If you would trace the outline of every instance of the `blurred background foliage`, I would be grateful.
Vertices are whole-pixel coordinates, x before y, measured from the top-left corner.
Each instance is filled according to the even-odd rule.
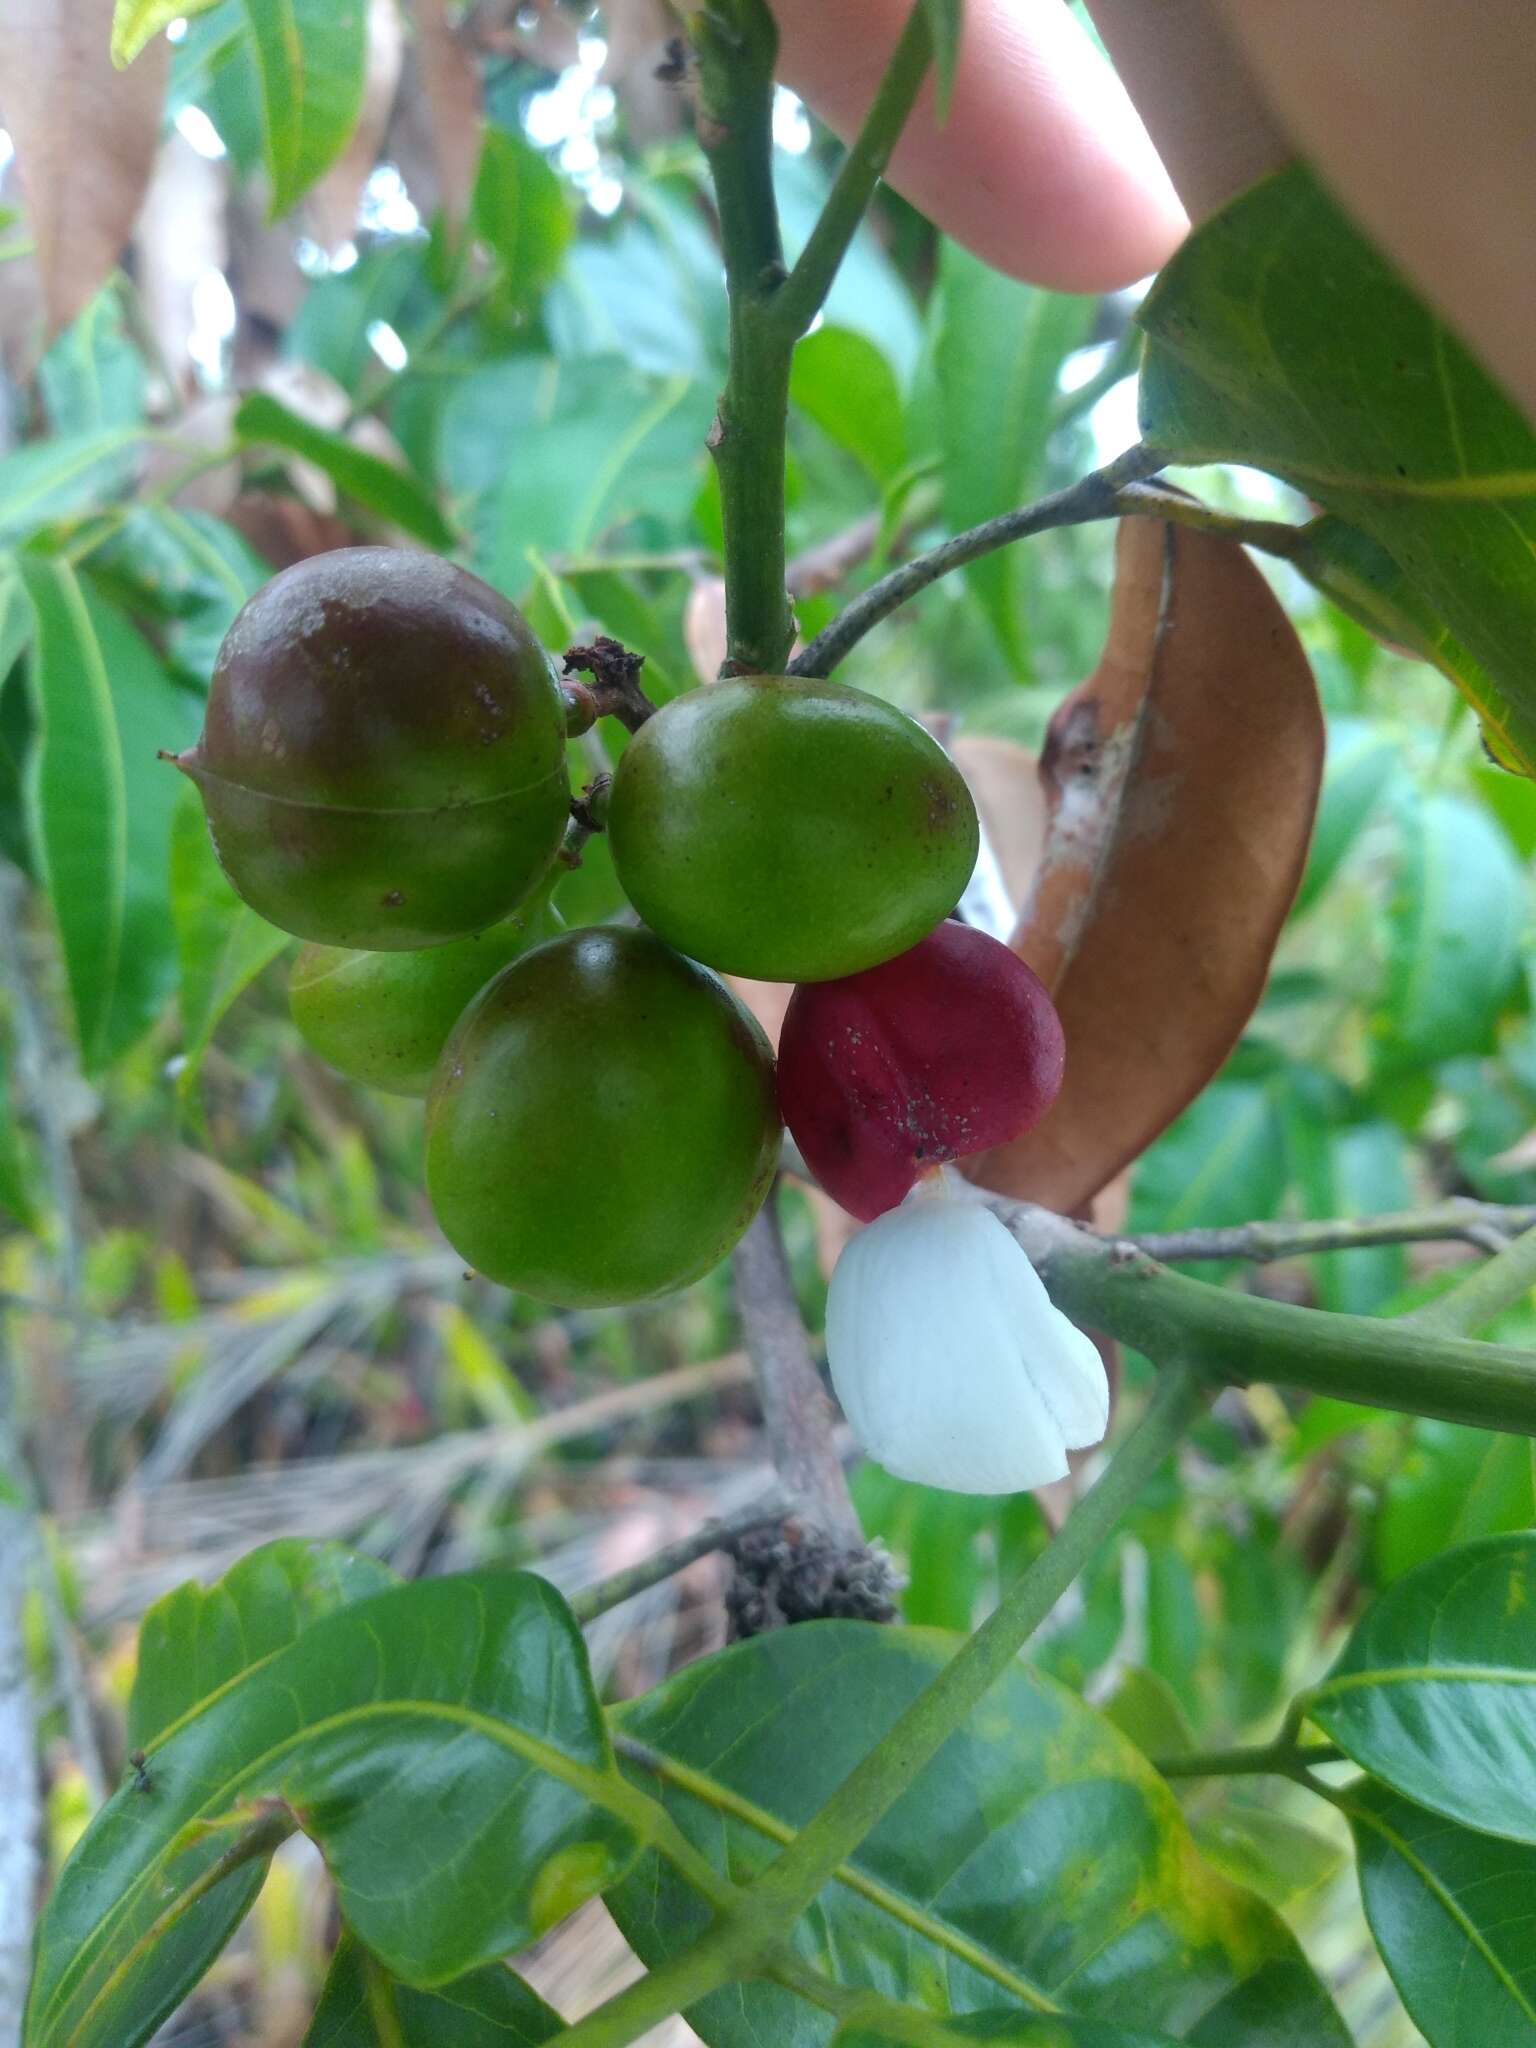
[[[38,279],[13,169],[0,187],[0,1342],[11,1367],[4,1498],[39,1508],[28,1648],[44,1692],[55,1861],[119,1770],[133,1623],[148,1599],[278,1533],[347,1537],[411,1572],[529,1561],[575,1587],[752,1498],[766,1478],[725,1275],[645,1311],[559,1316],[465,1277],[430,1226],[420,1185],[420,1110],[354,1091],[303,1051],[285,1015],[283,941],[240,908],[216,869],[193,797],[154,756],[193,735],[214,652],[235,610],[275,567],[361,536],[449,549],[524,606],[553,649],[600,629],[641,650],[660,699],[712,673],[720,643],[719,506],[703,443],[724,365],[724,300],[707,190],[657,0],[397,12],[373,0],[367,46],[301,7],[311,114],[288,129],[241,7],[226,1],[175,27],[157,166],[128,261],[36,359]],[[1309,865],[1264,998],[1228,1067],[1139,1163],[1128,1194],[1135,1229],[1365,1214],[1459,1194],[1536,1203],[1536,1051],[1529,920],[1536,789],[1494,768],[1442,680],[1387,648],[1269,564],[1314,663],[1331,728],[1326,783]],[[1227,1394],[1171,1477],[1060,1610],[1037,1654],[1157,1755],[1254,1738],[1320,1666],[1366,1595],[1451,1543],[1536,1521],[1525,1442],[1259,1391]],[[886,196],[795,362],[789,480],[790,553],[804,636],[902,553],[1067,481],[1134,439],[1134,293],[1100,302],[1053,296],[997,276]],[[1049,533],[937,585],[857,649],[845,678],[968,734],[1037,746],[1060,692],[1092,668],[1105,628],[1111,533],[1092,527]],[[1206,1853],[1291,1912],[1366,2048],[1416,2041],[1366,1943],[1341,1844],[1287,1788],[1234,1781],[1187,1794]],[[1047,1536],[1050,1504],[935,1495],[862,1468],[859,1509],[900,1562],[909,1621],[967,1628]],[[251,1934],[162,2038],[179,2042],[296,2040],[322,1963],[323,1893],[312,1858],[280,1856]],[[711,1559],[597,1624],[593,1656],[612,1691],[635,1692],[720,1638],[721,1564]],[[1382,1249],[1226,1272],[1224,1280],[1358,1313],[1394,1312],[1432,1292],[1462,1250]],[[787,91],[777,102],[780,189],[792,248],[812,219],[837,150]],[[623,1957],[591,1913],[560,1933],[536,1981],[590,2005]],[[556,899],[573,922],[605,917],[619,901],[599,841]],[[804,1308],[817,1329],[823,1285],[810,1206],[783,1197]],[[1202,473],[1203,495],[1274,516],[1298,511],[1264,478]],[[1536,1343],[1536,1315],[1520,1309],[1497,1334]]]

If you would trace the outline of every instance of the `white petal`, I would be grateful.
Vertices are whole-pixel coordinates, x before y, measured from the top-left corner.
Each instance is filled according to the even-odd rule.
[[[827,1309],[827,1347],[834,1385],[857,1438],[870,1454],[897,1476],[963,1493],[1011,1493],[1061,1478],[1067,1471],[1066,1448],[1098,1440],[1107,1419],[1107,1386],[1097,1350],[1050,1303],[1025,1254],[991,1212],[973,1202],[924,1194],[876,1220],[846,1246],[832,1278]]]

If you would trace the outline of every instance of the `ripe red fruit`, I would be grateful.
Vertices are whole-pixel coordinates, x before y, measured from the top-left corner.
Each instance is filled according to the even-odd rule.
[[[865,1222],[898,1204],[925,1170],[1011,1140],[1040,1120],[1060,1090],[1065,1040],[1045,985],[1006,946],[979,931],[950,920],[891,961],[841,979],[799,985],[788,1006],[779,1047],[778,1085],[782,1115],[807,1163],[829,1195]]]

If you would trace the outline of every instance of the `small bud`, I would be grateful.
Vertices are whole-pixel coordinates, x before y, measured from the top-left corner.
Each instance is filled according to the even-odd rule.
[[[858,1233],[844,1249],[830,1283],[826,1322],[827,1355],[834,1387],[859,1444],[894,1476],[959,1493],[998,1494],[1026,1490],[1067,1476],[1067,1451],[1099,1442],[1108,1424],[1108,1383],[1098,1348],[1053,1305],[1026,1254],[993,1212],[930,1174],[903,1203]]]
[[[867,1221],[900,1202],[925,1170],[1009,1141],[1041,1119],[1060,1089],[1064,1063],[1063,1032],[1048,993],[1036,975],[1006,946],[977,930],[949,920],[902,955],[852,976],[798,986],[788,1006],[779,1047],[778,1082],[782,1114],[805,1160],[826,1191],[849,1212]]]

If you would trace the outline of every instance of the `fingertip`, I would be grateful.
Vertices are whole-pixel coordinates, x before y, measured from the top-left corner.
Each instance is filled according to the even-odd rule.
[[[1187,230],[1185,214],[1139,118],[1111,69],[1064,6],[1018,6],[1014,0],[969,0],[949,114],[941,124],[929,85],[891,162],[890,182],[948,233],[1000,270],[1061,291],[1099,292],[1125,286],[1161,266]],[[855,131],[907,12],[906,0],[773,0],[782,35],[782,75],[845,140]]]

